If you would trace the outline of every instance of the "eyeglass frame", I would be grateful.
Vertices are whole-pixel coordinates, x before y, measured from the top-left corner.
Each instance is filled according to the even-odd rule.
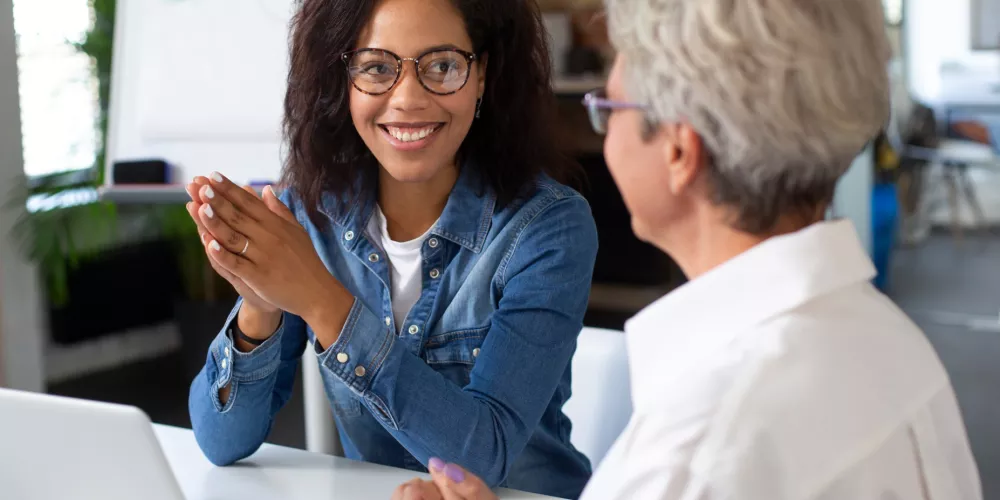
[[[467,84],[472,71],[467,71],[464,82],[455,90],[443,93],[432,90],[425,83],[420,75],[419,59],[429,54],[441,52],[454,52],[465,57],[471,70],[472,65],[478,58],[476,54],[456,47],[432,48],[414,57],[402,57],[389,50],[368,47],[341,53],[341,59],[345,65],[351,85],[360,92],[373,96],[383,95],[392,90],[399,81],[403,73],[405,61],[413,61],[417,80],[423,88],[434,95],[443,96],[455,94],[464,88]],[[397,62],[397,72],[394,80],[385,91],[377,93],[370,92],[362,89],[356,84],[351,74],[350,59],[360,52],[382,52],[392,56]]]
[[[586,107],[591,126],[596,134],[603,135],[607,135],[607,121],[602,118],[600,110],[605,109],[612,111],[630,109],[644,111],[648,111],[648,107],[644,105],[607,99],[605,89],[596,89],[585,94],[582,103]]]

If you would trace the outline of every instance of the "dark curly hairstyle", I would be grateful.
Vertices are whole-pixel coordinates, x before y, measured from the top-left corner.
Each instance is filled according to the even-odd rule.
[[[485,186],[494,189],[502,205],[516,198],[542,172],[564,183],[580,180],[579,167],[559,150],[554,134],[555,99],[550,86],[551,71],[546,37],[539,8],[534,0],[452,0],[463,17],[476,54],[488,54],[485,92],[480,118],[475,120],[458,151],[458,161],[471,160],[480,170]],[[348,100],[351,84],[339,55],[354,49],[360,33],[369,20],[377,0],[304,0],[292,21],[288,83],[284,106],[284,133],[289,148],[281,183],[294,190],[315,222],[320,200],[326,191],[344,196],[366,196],[373,193],[378,163],[357,132],[351,119]]]

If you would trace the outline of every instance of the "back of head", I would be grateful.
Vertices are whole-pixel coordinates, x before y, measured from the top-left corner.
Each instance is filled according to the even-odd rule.
[[[767,232],[782,216],[794,211],[813,212],[830,201],[837,181],[855,157],[885,124],[889,110],[889,85],[886,66],[891,52],[885,33],[880,0],[607,0],[611,36],[627,63],[625,77],[629,98],[649,107],[649,121],[661,123],[686,123],[697,131],[712,159],[708,167],[712,201],[733,209],[735,228],[754,233]]]

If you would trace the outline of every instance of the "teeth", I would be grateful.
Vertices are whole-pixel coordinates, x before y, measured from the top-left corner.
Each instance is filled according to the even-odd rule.
[[[387,127],[390,134],[395,138],[403,142],[412,142],[423,139],[434,132],[436,130],[436,126],[431,126],[418,130],[407,129],[407,130],[394,127]]]

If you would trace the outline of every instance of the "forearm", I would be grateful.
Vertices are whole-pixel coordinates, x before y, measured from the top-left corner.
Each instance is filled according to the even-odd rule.
[[[392,421],[378,418],[385,428],[416,458],[425,464],[433,457],[460,464],[492,487],[498,485],[505,479],[510,466],[523,449],[537,424],[533,415],[523,415],[502,401],[474,389],[475,381],[466,388],[462,388],[435,371],[423,360],[408,352],[390,353],[371,393],[381,398],[389,398],[387,415],[392,415]],[[392,388],[384,387],[381,377],[386,377],[385,384],[392,384]],[[523,417],[532,418],[532,422],[525,421]]]
[[[290,397],[301,355],[305,345],[304,324],[300,318],[289,315],[280,318],[278,329],[264,342],[249,353],[239,351],[229,333],[230,328],[237,320],[235,311],[210,346],[205,365],[192,384],[189,396],[189,408],[195,436],[206,455],[213,463],[224,465],[240,459],[254,452],[264,440],[269,430],[274,415]]]
[[[263,380],[253,383],[239,384],[238,399],[233,406],[221,400],[213,402],[211,396],[214,386],[204,368],[192,383],[189,396],[189,409],[193,431],[199,446],[209,461],[218,466],[228,465],[247,457],[254,453],[264,441],[269,432],[273,417],[271,413],[273,380]]]

